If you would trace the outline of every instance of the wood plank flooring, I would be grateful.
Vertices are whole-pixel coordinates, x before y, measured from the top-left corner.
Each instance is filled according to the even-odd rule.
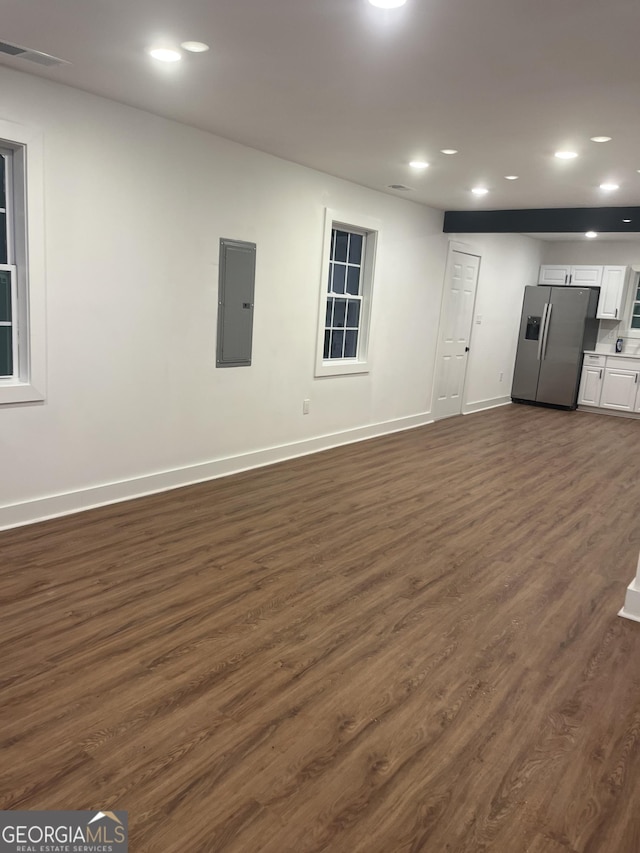
[[[640,426],[632,420],[511,405],[216,481],[0,534],[0,809],[127,809],[133,853],[311,853],[316,850],[343,853],[639,853],[640,843],[640,625],[616,617],[640,552]]]

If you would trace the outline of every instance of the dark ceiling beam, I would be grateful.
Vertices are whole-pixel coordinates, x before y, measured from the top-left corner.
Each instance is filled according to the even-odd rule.
[[[568,232],[583,233],[590,230],[598,232],[640,232],[640,207],[626,207],[570,208],[464,211],[445,211],[443,231],[447,233],[549,233]],[[624,219],[631,219],[630,223],[623,222]]]

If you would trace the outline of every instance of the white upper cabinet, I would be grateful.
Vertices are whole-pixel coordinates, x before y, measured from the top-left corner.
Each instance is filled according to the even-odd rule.
[[[627,266],[605,266],[603,272],[602,283],[596,316],[600,319],[619,320],[622,314],[625,289],[625,282],[627,270]]]
[[[597,310],[596,318],[618,321],[622,316],[625,294],[625,284],[627,273],[627,266],[604,265],[541,265],[539,272],[538,284],[561,286],[600,287],[600,293]]]
[[[568,284],[571,266],[567,265],[540,265],[538,284],[551,285],[563,285]]]
[[[603,267],[600,265],[580,265],[571,267],[568,284],[575,286],[587,287],[590,286],[601,286],[603,277]]]
[[[600,286],[602,281],[603,269],[602,265],[541,265],[539,272],[538,284],[543,284],[555,286],[573,285],[582,287],[589,286]]]

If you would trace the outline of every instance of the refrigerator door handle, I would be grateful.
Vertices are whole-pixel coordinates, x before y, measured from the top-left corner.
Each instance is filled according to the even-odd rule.
[[[548,338],[548,334],[553,303],[548,303],[545,318],[543,332],[541,359],[539,360],[544,360],[546,357],[547,344]]]
[[[542,355],[546,329],[547,314],[549,307],[549,303],[545,303],[543,310],[543,314],[541,324],[541,329],[539,335],[538,345],[537,360],[541,361],[543,356]]]
[[[544,304],[542,319],[541,322],[541,327],[539,333],[538,343],[537,360],[541,361],[542,348],[544,337],[544,332],[548,307],[548,303]]]

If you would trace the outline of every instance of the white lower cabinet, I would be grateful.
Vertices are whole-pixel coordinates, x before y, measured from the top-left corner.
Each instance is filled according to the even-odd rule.
[[[578,405],[594,407],[621,412],[640,413],[640,358],[601,354],[585,353],[578,397]]]
[[[582,374],[578,400],[579,405],[599,406],[601,394],[604,369],[603,367],[585,365],[582,370]]]
[[[605,369],[599,406],[606,408],[627,411],[634,411],[636,407],[636,402],[638,383],[638,371],[607,366]]]

